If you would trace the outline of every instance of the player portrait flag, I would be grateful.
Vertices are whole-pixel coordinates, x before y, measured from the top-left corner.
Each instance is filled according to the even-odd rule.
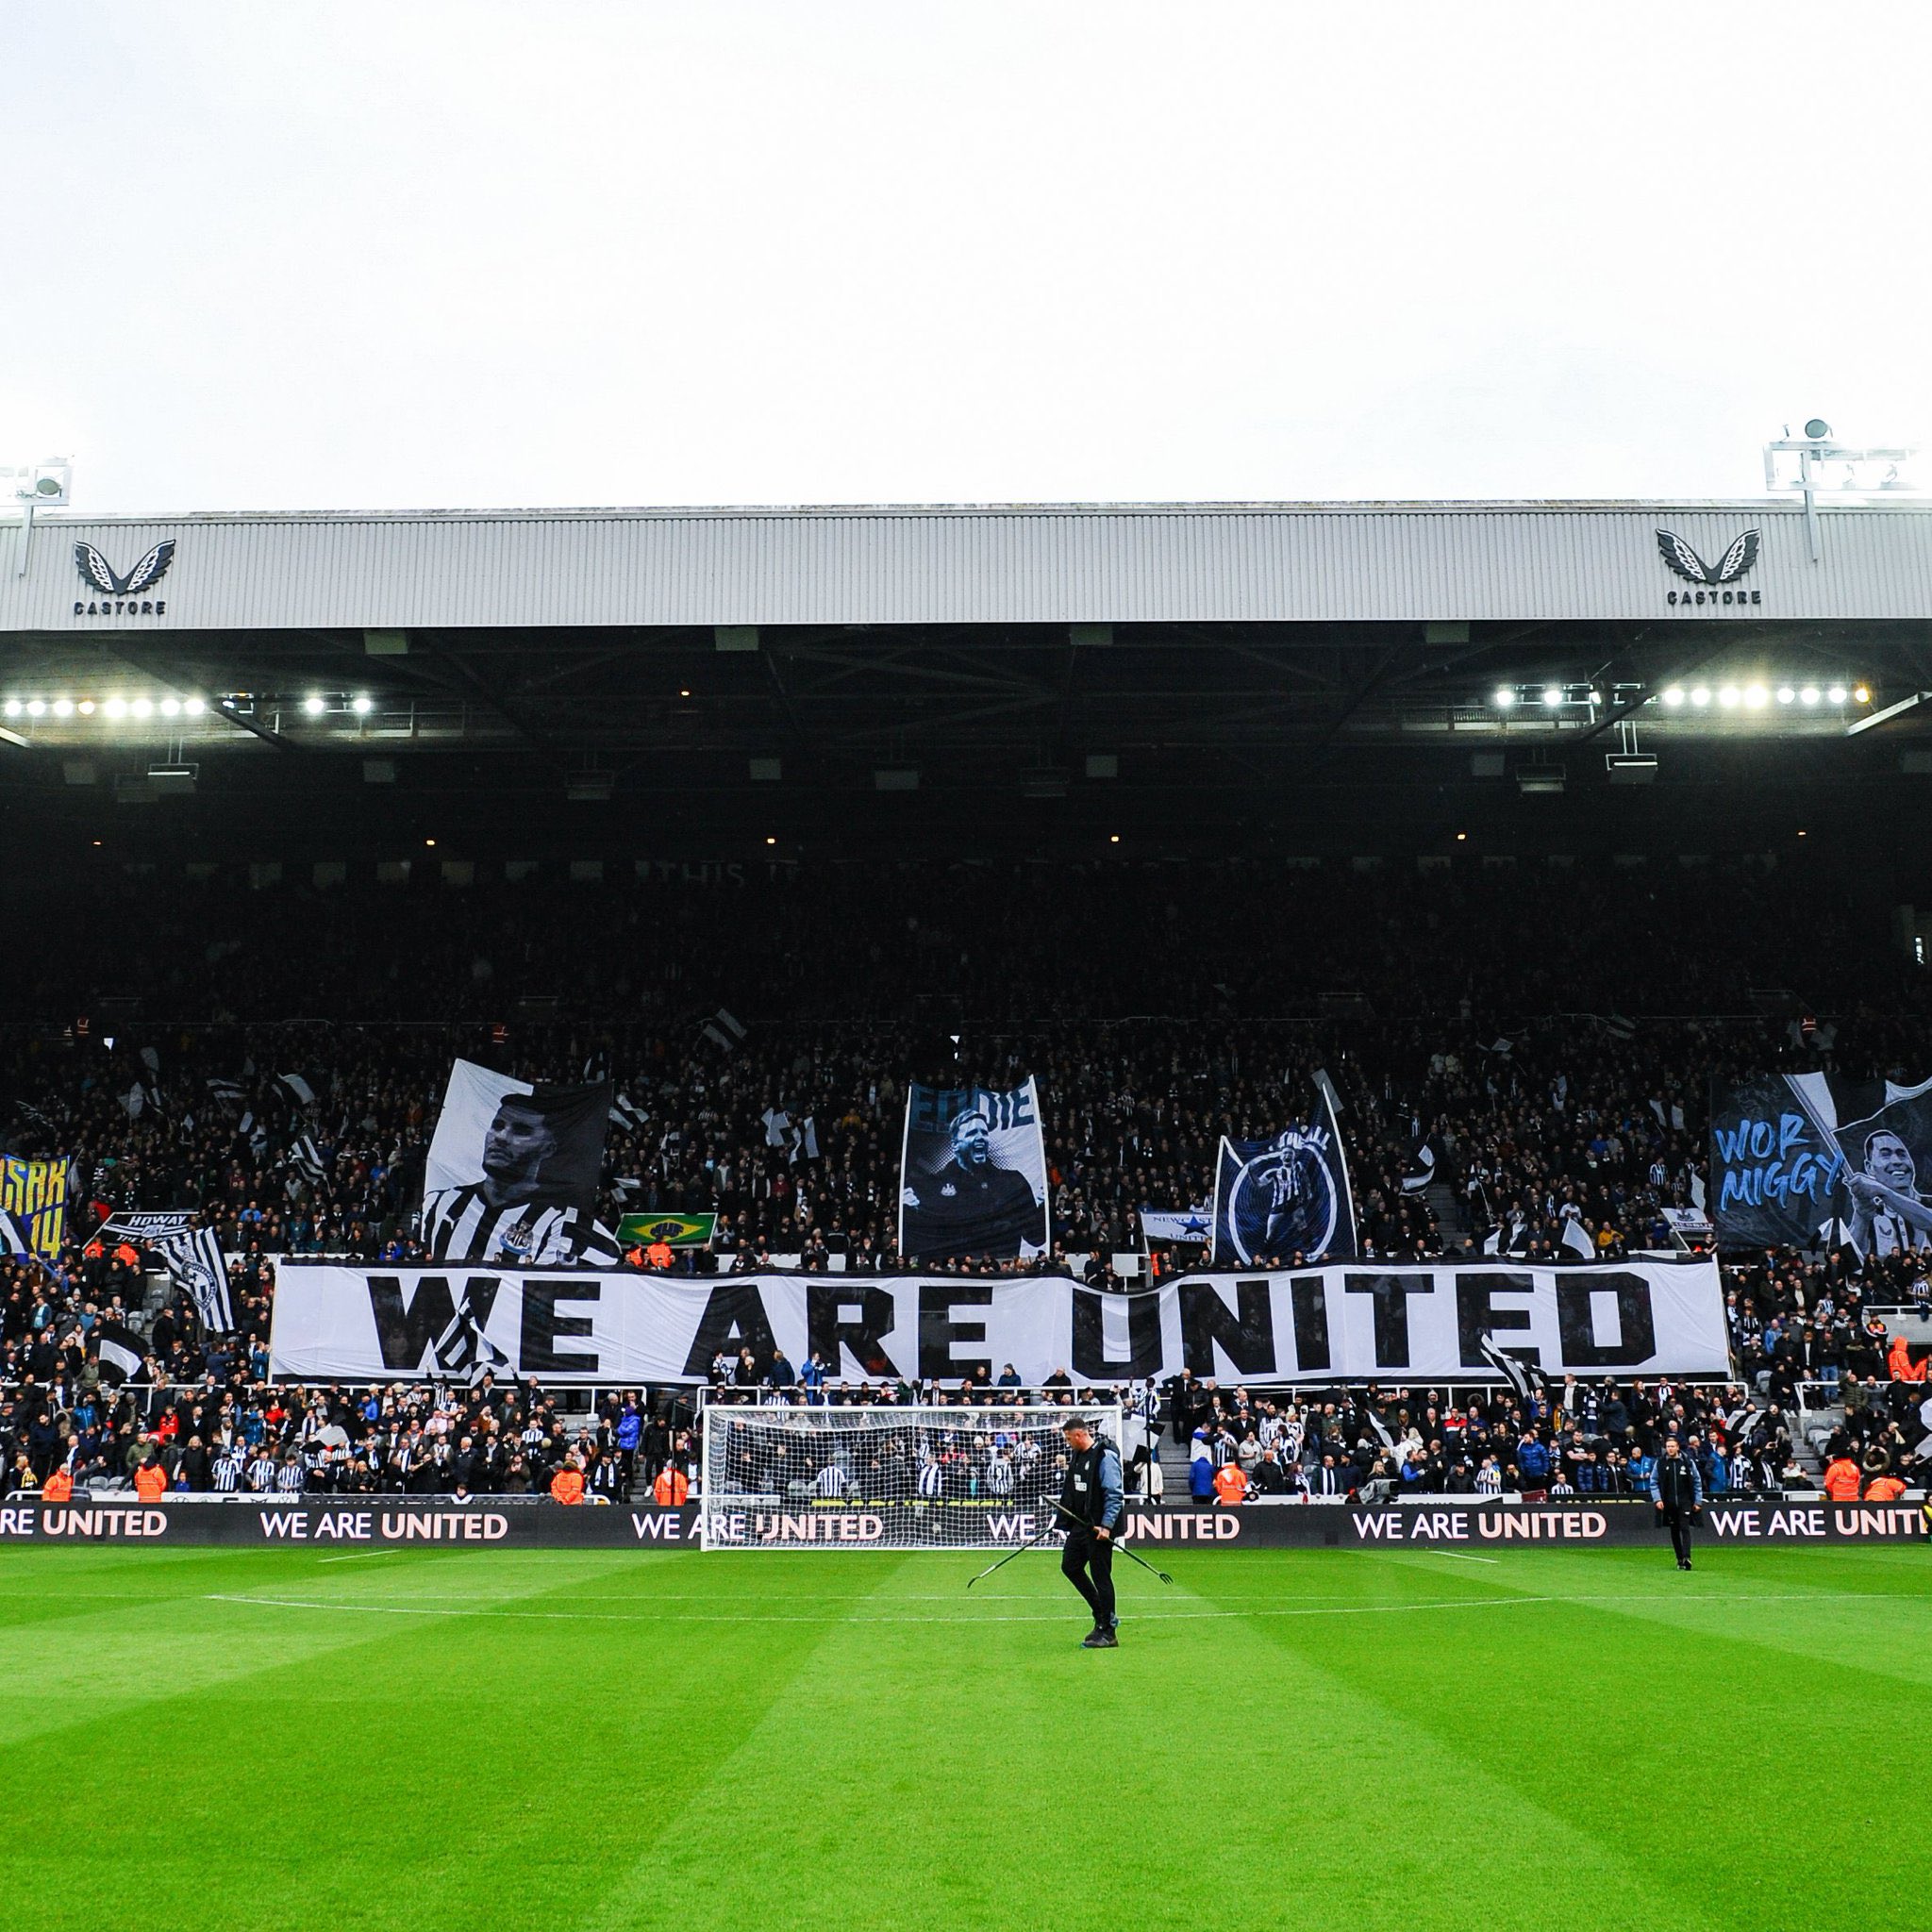
[[[1343,1258],[1357,1253],[1353,1198],[1338,1121],[1334,1088],[1324,1073],[1316,1073],[1306,1119],[1263,1141],[1235,1141],[1224,1137],[1220,1145],[1209,1256],[1214,1266],[1256,1266],[1266,1260]]]
[[[908,1083],[901,1163],[899,1245],[902,1256],[925,1261],[954,1258],[1028,1258],[1045,1251],[1050,1238],[1043,1131],[1036,1081],[1032,1078],[1006,1091],[979,1087],[947,1090]]]
[[[434,1260],[566,1266],[575,1264],[612,1265],[618,1257],[617,1237],[596,1221],[596,1201],[604,1147],[614,1097],[611,1084],[536,1085],[459,1058],[454,1063],[425,1162],[422,1234]]]

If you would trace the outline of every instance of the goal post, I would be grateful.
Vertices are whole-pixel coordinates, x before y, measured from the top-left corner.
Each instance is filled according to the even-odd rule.
[[[702,1547],[715,1549],[829,1548],[899,1550],[1010,1547],[1028,1541],[1052,1524],[1067,1457],[1062,1432],[1072,1416],[1083,1416],[1119,1449],[1124,1417],[1118,1402],[1071,1407],[1052,1405],[754,1406],[711,1401],[705,1405],[698,1512]]]

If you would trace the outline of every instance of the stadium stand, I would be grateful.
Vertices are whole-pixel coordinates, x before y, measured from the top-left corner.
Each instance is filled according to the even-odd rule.
[[[1035,1074],[1045,1099],[1056,1246],[1033,1267],[1074,1270],[1107,1287],[1142,1204],[1185,1206],[1211,1195],[1217,1139],[1268,1132],[1323,1065],[1339,1084],[1364,1253],[1406,1259],[1480,1250],[1490,1235],[1541,1264],[1574,1259],[1574,1220],[1603,1258],[1673,1245],[1667,1215],[1702,1198],[1708,1081],[1745,1069],[1922,1072],[1926,979],[1883,944],[1883,913],[1824,867],[1485,869],[1403,880],[1256,863],[1220,868],[777,865],[655,891],[648,913],[591,923],[566,884],[248,892],[238,879],[132,883],[113,900],[42,891],[21,910],[65,944],[28,950],[3,1013],[8,1150],[70,1154],[83,1198],[56,1267],[8,1265],[0,1321],[0,1455],[14,1483],[133,1484],[144,1463],[176,1491],[546,1493],[572,1456],[592,1496],[618,1497],[693,1471],[698,1413],[682,1391],[547,1394],[541,1389],[295,1389],[265,1381],[275,1256],[412,1259],[424,1151],[453,1051],[536,1078],[608,1071],[624,1101],[606,1151],[604,1212],[719,1209],[718,1240],[675,1259],[682,1272],[772,1264],[891,1271],[904,1079]],[[1640,1490],[1665,1433],[1684,1438],[1715,1494],[1807,1484],[1850,1458],[1856,1482],[1924,1479],[1922,1387],[1889,1371],[1892,1334],[1932,1336],[1923,1253],[1871,1258],[1835,1250],[1729,1258],[1725,1277],[1740,1387],[1570,1385],[1525,1402],[1490,1390],[1248,1391],[1188,1384],[1158,1392],[1160,1477],[1171,1493],[1240,1490],[1255,1495]],[[195,1203],[228,1254],[236,1330],[208,1334],[130,1241],[87,1239],[103,1215]],[[721,1364],[714,1378],[791,1400],[853,1399],[854,1390],[803,1391],[768,1362]],[[1831,1027],[1753,988],[1755,963],[1773,952]],[[103,1374],[102,1333],[137,1338],[142,1365]],[[1139,908],[1142,937],[1111,937],[1123,903]],[[318,1098],[302,1137],[291,1073]],[[742,1017],[744,1033],[705,1030],[720,1006]]]

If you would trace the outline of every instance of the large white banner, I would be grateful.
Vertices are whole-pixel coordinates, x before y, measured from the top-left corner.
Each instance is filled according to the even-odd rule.
[[[1336,1264],[1290,1272],[1187,1275],[1138,1295],[1102,1293],[1061,1276],[1011,1278],[758,1274],[692,1279],[619,1273],[282,1265],[274,1303],[271,1372],[285,1378],[369,1382],[480,1374],[611,1384],[704,1380],[715,1357],[749,1347],[763,1368],[779,1347],[796,1369],[816,1352],[832,1378],[991,1382],[1009,1366],[1031,1387],[1062,1371],[1081,1385],[1170,1375],[1184,1367],[1226,1383],[1323,1382],[1472,1383],[1497,1379],[1480,1350],[1485,1336],[1552,1375],[1726,1375],[1731,1368],[1717,1262],[1707,1257],[1549,1269],[1489,1262],[1402,1267]]]

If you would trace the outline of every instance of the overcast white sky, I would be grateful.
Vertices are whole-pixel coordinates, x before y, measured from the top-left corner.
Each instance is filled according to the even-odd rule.
[[[1915,6],[1124,5],[593,0],[0,0],[0,115],[9,164],[0,241],[0,462],[75,452],[77,508],[100,511],[584,504],[1755,494],[1761,441],[1816,411],[1851,439],[1932,441],[1932,9]]]

